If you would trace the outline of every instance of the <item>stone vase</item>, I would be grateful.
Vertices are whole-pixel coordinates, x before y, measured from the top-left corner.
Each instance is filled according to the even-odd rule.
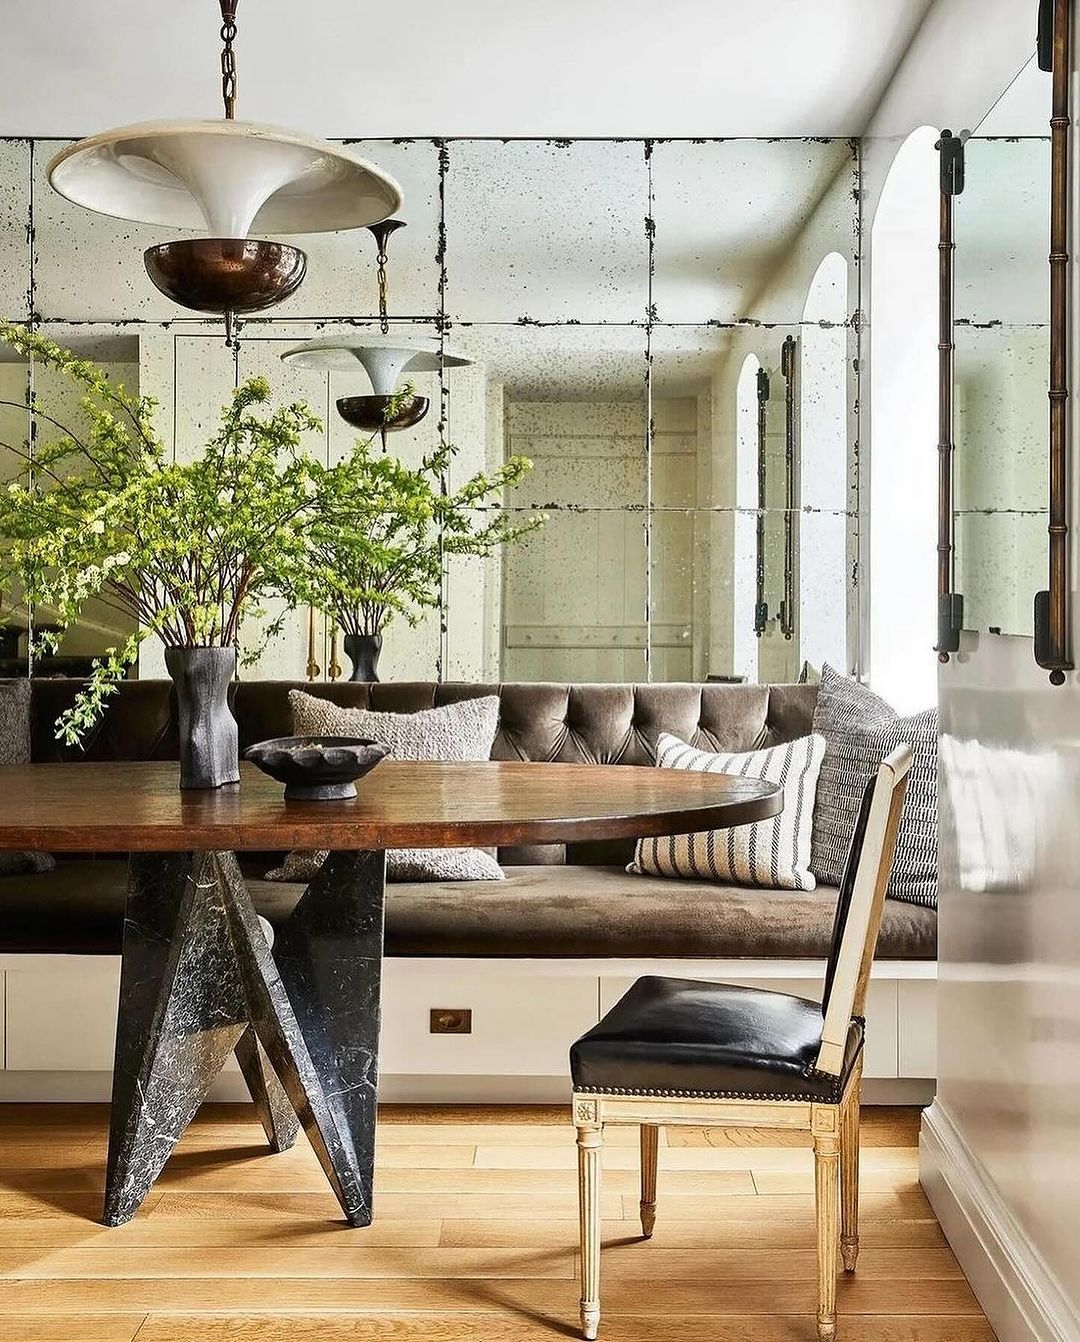
[[[343,649],[352,662],[352,671],[349,680],[361,682],[378,682],[378,662],[382,646],[382,636],[377,634],[346,634],[343,639]]]
[[[166,647],[165,652],[166,665],[176,689],[179,712],[180,761],[180,785],[182,789],[211,789],[238,782],[240,777],[238,727],[228,703],[228,690],[236,670],[236,650],[230,647]]]

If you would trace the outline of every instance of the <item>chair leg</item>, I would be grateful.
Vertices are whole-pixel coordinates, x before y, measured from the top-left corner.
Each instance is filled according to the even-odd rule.
[[[839,1110],[837,1106],[815,1106],[813,1126],[817,1236],[818,1292],[817,1332],[820,1342],[832,1342],[836,1335],[836,1290],[839,1202]]]
[[[600,1314],[600,1268],[601,1234],[600,1201],[602,1126],[579,1126],[577,1130],[581,1277],[580,1317],[583,1338],[589,1340],[597,1338]]]
[[[859,1206],[860,1081],[857,1077],[852,1083],[842,1117],[840,1171],[841,1195],[841,1222],[840,1249],[844,1272],[855,1272],[859,1248],[858,1222]]]
[[[659,1129],[656,1125],[642,1124],[640,1128],[640,1168],[641,1184],[640,1217],[643,1236],[650,1239],[654,1230],[656,1215],[656,1201]]]

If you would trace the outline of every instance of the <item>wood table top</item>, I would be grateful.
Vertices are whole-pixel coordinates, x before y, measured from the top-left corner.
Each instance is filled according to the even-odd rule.
[[[387,760],[358,782],[356,799],[321,802],[284,801],[282,785],[244,764],[241,785],[210,791],[180,791],[176,763],[74,763],[0,767],[0,848],[59,852],[331,849],[335,850],[532,844],[654,836],[741,825],[773,817],[782,810],[782,791],[777,784],[742,777],[632,766],[500,762],[448,763]]]

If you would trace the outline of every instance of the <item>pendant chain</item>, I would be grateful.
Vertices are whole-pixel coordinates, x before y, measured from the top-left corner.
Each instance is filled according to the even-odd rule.
[[[388,311],[388,285],[386,268],[388,256],[383,243],[379,248],[377,255],[377,273],[380,327],[382,334],[387,334],[389,330]]]
[[[223,5],[224,20],[220,34],[223,45],[221,56],[222,84],[222,93],[226,119],[234,119],[237,82],[235,53],[233,47],[237,32],[237,27],[234,14]]]

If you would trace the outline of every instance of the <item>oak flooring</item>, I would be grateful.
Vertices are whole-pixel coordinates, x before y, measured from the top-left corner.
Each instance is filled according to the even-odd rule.
[[[566,1109],[384,1107],[377,1160],[376,1224],[364,1231],[346,1228],[304,1138],[288,1154],[269,1155],[250,1107],[212,1104],[200,1113],[134,1222],[113,1231],[98,1225],[108,1113],[101,1105],[0,1106],[0,1338],[14,1342],[472,1342],[528,1342],[576,1337],[576,1225],[573,1137]],[[637,1220],[636,1133],[612,1129],[605,1151],[602,1340],[615,1342],[814,1342],[814,1235],[811,1156],[801,1136],[763,1131],[687,1128],[662,1134],[657,1230],[653,1241],[640,1241]],[[863,1121],[862,1250],[857,1277],[839,1282],[840,1342],[993,1342],[993,1337],[917,1182],[917,1110],[867,1109]]]

